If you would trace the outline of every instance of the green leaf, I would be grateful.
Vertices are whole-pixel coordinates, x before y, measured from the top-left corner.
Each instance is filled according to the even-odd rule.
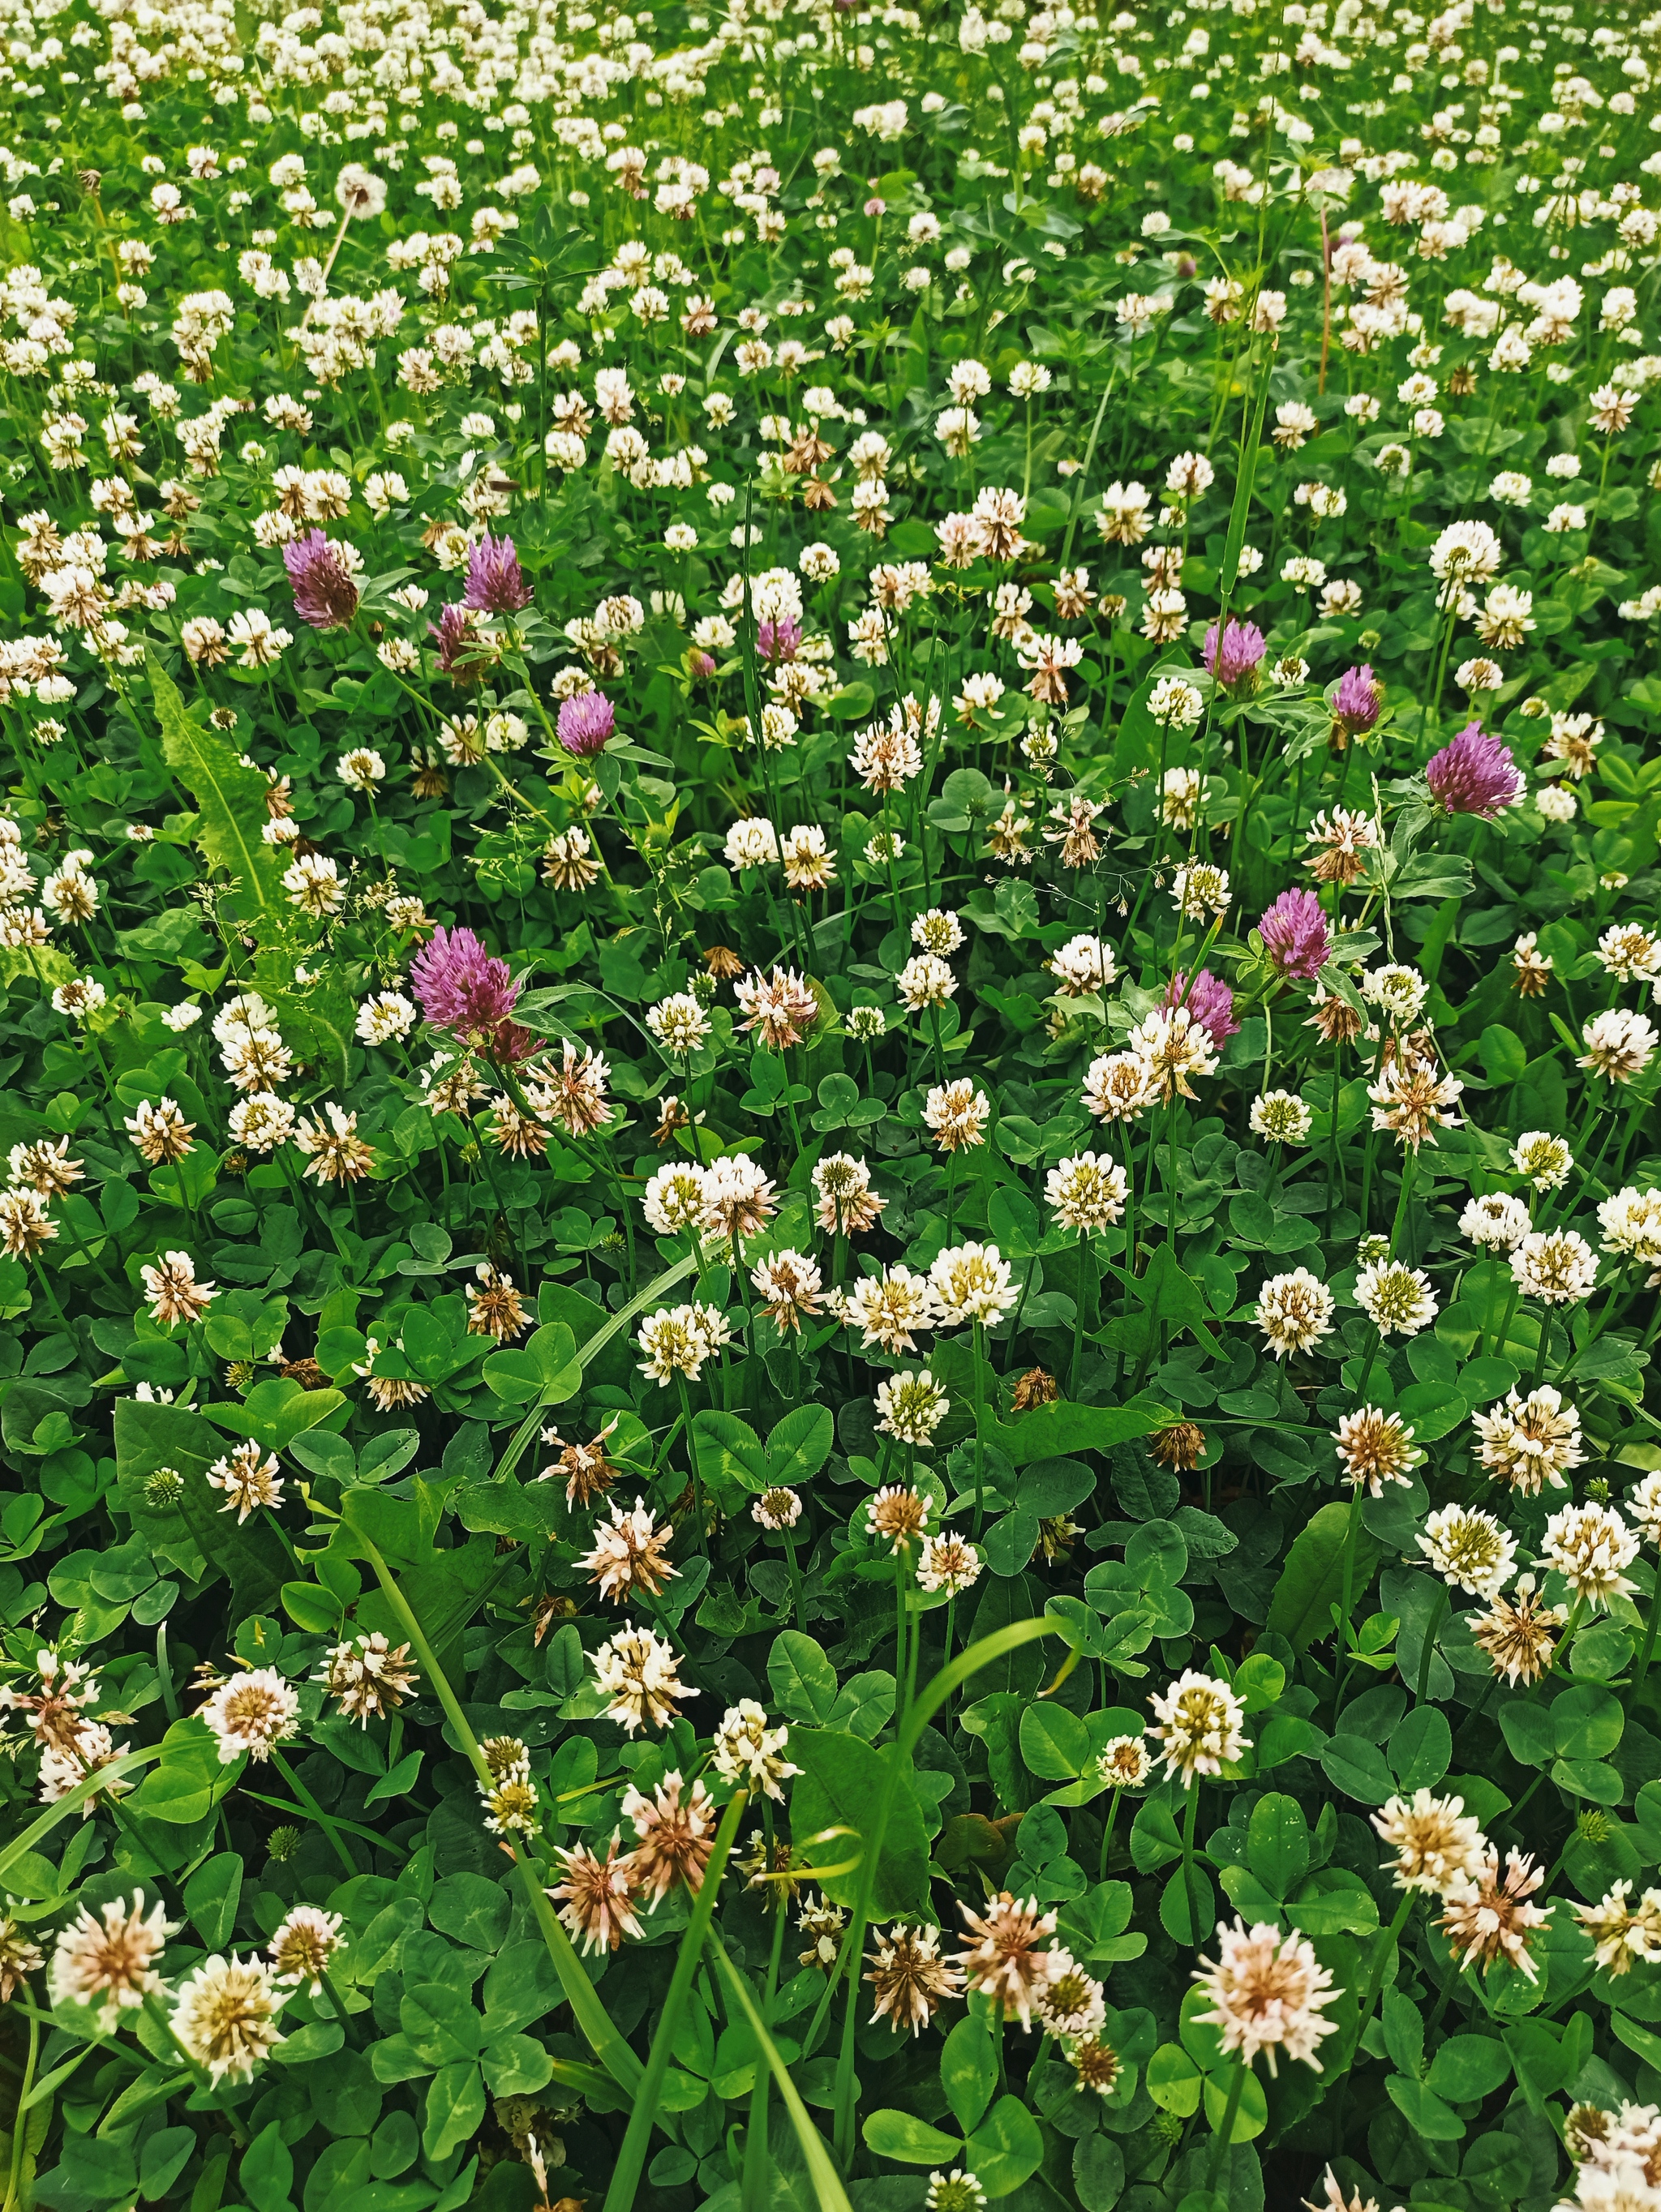
[[[878,2155],[906,2164],[946,2166],[959,2157],[963,2148],[961,2142],[907,2112],[886,2108],[873,2113],[862,2123],[861,2134],[867,2147]]]
[[[1036,2172],[1043,2158],[1044,2140],[1037,2121],[1020,2098],[1010,2093],[999,2099],[982,2124],[964,2142],[964,2158],[988,2197],[997,2198],[1012,2194]]]
[[[1421,2008],[1396,1989],[1385,1989],[1382,2007],[1382,2024],[1387,2054],[1399,2072],[1416,2079],[1421,2072],[1425,2028]]]
[[[224,738],[198,725],[186,712],[179,690],[153,653],[146,655],[146,667],[161,732],[162,756],[198,806],[198,839],[213,865],[240,880],[235,908],[245,916],[261,909],[276,910],[283,903],[281,878],[284,865],[276,848],[265,843],[261,832],[269,817],[265,804],[266,778],[259,769],[243,765],[240,754]]]
[[[134,1811],[171,1825],[187,1826],[204,1817],[233,1788],[246,1762],[242,1756],[228,1765],[221,1764],[216,1740],[204,1722],[193,1715],[172,1723],[164,1736],[160,1763],[130,1800]]]
[[[433,1927],[466,1946],[494,1954],[500,1951],[511,1918],[512,1899],[503,1885],[472,1872],[461,1871],[443,1876],[435,1887],[428,1904],[428,1917]]]
[[[1331,1739],[1319,1752],[1321,1764],[1329,1780],[1347,1796],[1366,1804],[1384,1804],[1397,1790],[1396,1780],[1378,1746],[1362,1736],[1342,1734]]]
[[[545,1945],[540,1941],[525,1940],[508,1944],[498,1953],[485,1978],[484,1987],[485,2033],[493,2041],[546,2015],[561,2000],[560,1985]]]
[[[953,2114],[966,2134],[977,2126],[984,2115],[996,2086],[998,2072],[997,2048],[986,2021],[971,2014],[959,2021],[948,2034],[940,2057],[940,2081]]]
[[[163,2127],[146,2138],[140,2157],[139,2182],[141,2196],[150,2203],[165,2198],[196,2148],[195,2130],[186,2127]]]
[[[1310,1837],[1303,1811],[1295,1800],[1281,1793],[1270,1793],[1261,1798],[1252,1810],[1248,1826],[1247,1859],[1251,1871],[1276,1900],[1285,1900],[1303,1878],[1309,1866]]]
[[[1500,1715],[1500,1726],[1507,1748],[1520,1765],[1543,1765],[1554,1754],[1556,1739],[1551,1709],[1536,1699],[1518,1698],[1503,1707]]]
[[[1085,2212],[1113,2212],[1123,2191],[1126,2176],[1124,2155],[1116,2137],[1095,2132],[1075,2140],[1072,2160],[1073,2188]]]
[[[552,1406],[575,1397],[581,1384],[581,1367],[577,1364],[575,1341],[571,1329],[562,1322],[539,1326],[522,1346],[497,1352],[484,1359],[481,1372],[487,1385],[499,1396],[511,1403]]]
[[[418,2057],[429,2064],[441,2069],[462,2060],[475,2061],[484,2046],[483,2022],[467,1992],[447,1983],[423,1982],[405,1990],[399,2003],[400,2028]]]
[[[1625,1720],[1619,1698],[1597,1684],[1574,1684],[1559,1693],[1549,1710],[1555,1751],[1561,1758],[1580,1760],[1604,1759],[1621,1742]]]
[[[1138,1872],[1148,1873],[1183,1855],[1181,1837],[1169,1804],[1162,1798],[1148,1798],[1138,1808],[1132,1825],[1130,1841],[1132,1861]]]
[[[1042,1702],[1027,1705],[1019,1717],[1019,1741],[1023,1761],[1031,1773],[1044,1779],[1072,1779],[1082,1774],[1092,1754],[1090,1732],[1081,1717],[1056,1704]]]
[[[183,1893],[186,1911],[209,1951],[220,1951],[230,1942],[240,1900],[244,1872],[241,1856],[233,1852],[223,1852],[210,1858],[186,1881]]]
[[[1489,1024],[1482,1030],[1479,1047],[1485,1074],[1495,1085],[1515,1082],[1522,1079],[1527,1062],[1527,1051],[1512,1030],[1496,1024]]]
[[[1214,1312],[1198,1282],[1182,1269],[1169,1243],[1157,1245],[1143,1273],[1138,1277],[1115,1265],[1114,1270],[1144,1309],[1148,1320],[1165,1324],[1173,1335],[1189,1329],[1199,1344],[1214,1357],[1221,1357],[1221,1347],[1208,1326]]]
[[[1466,2132],[1464,2123],[1425,2083],[1393,2075],[1384,2082],[1387,2093],[1415,2132],[1432,2141],[1451,2142],[1461,2140]]]
[[[1434,2094],[1453,2104],[1484,2099],[1510,2077],[1512,2059],[1504,2044],[1495,2039],[1471,2034],[1455,2034],[1436,2051],[1427,2077],[1427,2085]]]
[[[263,2128],[253,2138],[244,2154],[240,2172],[240,2187],[256,2212],[289,2212],[289,2193],[293,2184],[294,2162],[279,2124],[273,2121]]]
[[[1058,1399],[1028,1411],[1009,1425],[989,1419],[984,1431],[987,1441],[1006,1454],[1017,1468],[1090,1449],[1101,1451],[1171,1425],[1179,1417],[1167,1406],[1140,1397],[1120,1407],[1085,1406]]]
[[[702,1480],[724,1510],[734,1513],[744,1507],[748,1498],[763,1492],[771,1481],[770,1462],[761,1440],[745,1421],[716,1409],[704,1409],[694,1415],[693,1428]]]
[[[515,2033],[491,2044],[484,2051],[482,2062],[485,2081],[493,2097],[532,2096],[553,2078],[553,2059],[542,2045],[529,2035]]]
[[[1351,1506],[1335,1500],[1319,1508],[1293,1541],[1271,1598],[1266,1626],[1269,1632],[1283,1637],[1299,1653],[1332,1632],[1331,1608],[1342,1597],[1344,1552],[1351,1516]],[[1381,1549],[1362,1526],[1355,1528],[1355,1564],[1352,1581],[1352,1599],[1358,1603],[1370,1585]]]
[[[822,1726],[829,1721],[837,1701],[838,1688],[836,1671],[817,1640],[801,1632],[785,1629],[776,1637],[768,1656],[768,1678],[774,1701],[788,1720],[800,1726]]]
[[[853,1832],[812,1848],[816,1863],[838,1865],[856,1854],[882,1799],[887,1760],[897,1756],[896,1746],[880,1752],[853,1733],[830,1729],[795,1729],[790,1735],[791,1758],[804,1770],[793,1784],[791,1806],[792,1835],[802,1840],[837,1827]],[[909,1782],[909,1768],[901,1771],[892,1797],[879,1862],[870,1881],[870,1918],[926,1912],[928,1901],[928,1843],[916,1796]],[[857,1866],[843,1875],[828,1875],[820,1885],[832,1902],[847,1906],[855,1903],[863,1875]]]
[[[1169,1875],[1160,1896],[1159,1917],[1165,1931],[1179,1944],[1195,1948],[1208,1940],[1216,1923],[1216,1898],[1211,1878],[1198,1864],[1187,1868],[1178,1867]]]
[[[340,1601],[319,1584],[301,1582],[292,1582],[283,1584],[279,1596],[284,1611],[302,1633],[332,1636],[337,1635],[344,1615]]]
[[[834,1420],[830,1408],[824,1406],[802,1406],[786,1414],[770,1431],[767,1443],[768,1474],[771,1484],[796,1488],[817,1474],[829,1457],[835,1441]]]
[[[1179,2043],[1165,2043],[1156,2050],[1147,2065],[1146,2085],[1151,2100],[1161,2109],[1184,2119],[1196,2112],[1200,2104],[1203,2077],[1199,2065]]]
[[[1246,2069],[1228,2139],[1230,2145],[1249,2141],[1263,2132],[1268,2124],[1268,2105],[1265,2087],[1252,2071]],[[1226,2072],[1207,2075],[1202,2089],[1206,2118],[1213,2134],[1220,2136],[1228,2116],[1227,2109],[1231,2077]]]
[[[1402,1792],[1409,1795],[1419,1789],[1433,1787],[1447,1772],[1452,1756],[1452,1732],[1446,1716],[1436,1706],[1421,1705],[1407,1714],[1390,1732],[1386,1746],[1387,1758]]]
[[[428,2086],[424,2108],[422,2142],[426,2159],[435,2163],[446,2158],[473,2135],[484,2119],[486,2108],[485,2087],[477,2064],[470,2060],[444,2065]]]

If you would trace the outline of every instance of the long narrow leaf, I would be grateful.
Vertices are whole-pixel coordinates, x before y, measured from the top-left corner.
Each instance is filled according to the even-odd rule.
[[[21,1832],[0,1849],[0,1887],[3,1887],[15,1862],[26,1854],[97,1791],[125,1775],[161,1759],[161,1747],[156,1746],[124,1754],[94,1771],[55,1802]]]
[[[866,1860],[848,1936],[852,1974],[858,1977],[877,1870],[899,1775],[908,1766],[924,1726],[954,1690],[985,1666],[1037,1638],[1062,1632],[1059,1622],[1047,1618],[1031,1618],[1013,1623],[975,1644],[933,1677],[911,1705],[896,1742],[887,1749],[888,1771],[866,1843]],[[836,2085],[837,2142],[844,2157],[851,2149],[853,2137],[854,2027],[857,2008],[849,2003],[839,2054]]]
[[[725,1808],[687,1926],[682,1936],[670,1983],[605,2201],[604,2212],[629,2212],[637,2191],[679,2021],[709,1929],[722,1873],[748,1795],[739,1790]]]
[[[576,1364],[584,1370],[608,1342],[638,1314],[696,1270],[697,1255],[691,1254],[660,1275],[615,1314],[577,1351]],[[541,1427],[545,1413],[539,1402],[531,1408],[504,1449],[495,1470],[495,1479],[504,1479],[516,1467]]]
[[[781,2094],[805,2158],[821,2212],[853,2212],[822,2134],[814,2124],[745,1984],[728,1958],[717,1936],[709,1934],[709,1946],[727,1984],[745,2016]]]
[[[639,2092],[642,2073],[640,2061],[614,2025],[553,1910],[538,1871],[516,1848],[512,1852],[525,1893],[577,2023],[609,2075],[632,2095]],[[362,1539],[362,1550],[404,1631],[417,1650],[453,1730],[482,1783],[492,1788],[495,1781],[474,1734],[417,1620],[373,1543]]]

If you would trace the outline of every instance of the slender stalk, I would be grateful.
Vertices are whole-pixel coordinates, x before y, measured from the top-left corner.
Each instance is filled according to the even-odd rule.
[[[1232,2131],[1238,2112],[1248,2068],[1242,2063],[1236,2065],[1231,2079],[1222,2124],[1217,2133],[1213,2149],[1208,2180],[1208,2190],[1215,2192],[1225,2165],[1232,2148]]]
[[[1650,1665],[1656,1641],[1658,1627],[1661,1623],[1661,1577],[1658,1577],[1652,1598],[1630,1693],[1634,1699],[1642,1689]]]
[[[1196,1778],[1190,1777],[1183,1819],[1182,1871],[1189,1914],[1191,1939],[1196,1948],[1202,1940],[1199,1929],[1198,1905],[1194,1880],[1195,1844],[1200,1787]]]
[[[355,1879],[362,1871],[346,1849],[336,1824],[300,1779],[280,1750],[273,1747],[271,1753],[271,1764],[287,1784],[297,1799],[322,1828],[349,1878]]]
[[[143,2001],[143,2009],[154,2026],[178,2055],[179,2061],[189,2071],[198,2089],[223,2114],[238,2148],[246,2148],[250,2140],[246,2126],[231,2105],[225,2092],[216,2087],[205,2067],[188,2050],[179,2038],[154,1990],[145,1994]]]
[[[633,2094],[630,2115],[604,2203],[604,2212],[629,2212],[638,2188],[680,2019],[709,1934],[722,1873],[748,1795],[740,1789],[725,1808],[705,1873],[679,1947],[669,1987],[664,1999],[644,2070]]]
[[[22,2177],[22,2165],[29,2125],[27,2105],[38,2060],[40,2044],[40,2016],[31,2008],[28,2017],[28,2045],[24,2073],[13,2116],[12,2140],[8,2187],[3,2212],[12,2212],[18,2203]]]
[[[1422,1705],[1427,1700],[1437,1636],[1449,1606],[1449,1589],[1444,1582],[1440,1587],[1425,1632],[1415,1693],[1415,1702]]]
[[[576,2022],[605,2070],[630,2096],[637,2094],[644,2075],[641,2063],[612,2022],[552,1907],[537,1869],[510,1840],[507,1845]],[[422,1663],[459,1742],[481,1783],[493,1787],[493,1778],[469,1723],[417,1620],[374,1545],[354,1530],[354,1538]]]

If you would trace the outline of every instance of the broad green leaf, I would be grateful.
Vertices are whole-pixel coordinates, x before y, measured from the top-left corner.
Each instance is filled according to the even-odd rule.
[[[959,2159],[963,2146],[959,2140],[904,2112],[885,2108],[870,2114],[862,2124],[861,2135],[868,2148],[878,2155],[907,2164],[945,2166]]]
[[[1293,1541],[1275,1589],[1266,1625],[1269,1632],[1283,1636],[1298,1652],[1333,1634],[1331,1607],[1342,1600],[1345,1549],[1351,1516],[1350,1505],[1335,1501],[1318,1508]],[[1354,1530],[1355,1559],[1351,1583],[1352,1602],[1359,1606],[1370,1585],[1381,1549],[1362,1526]]]
[[[777,1634],[769,1652],[767,1666],[769,1681],[775,1701],[786,1719],[798,1725],[824,1725],[829,1721],[837,1702],[838,1689],[836,1670],[816,1640],[800,1631],[785,1630]]]
[[[1154,2104],[1180,2118],[1188,2118],[1198,2111],[1204,2077],[1198,2064],[1179,2043],[1167,2043],[1159,2046],[1149,2059],[1145,2077],[1148,2094]]]
[[[1457,2142],[1466,2134],[1465,2124],[1435,2093],[1422,2082],[1392,2075],[1385,2081],[1386,2092],[1415,2132],[1433,2142]]]
[[[145,658],[166,761],[196,803],[199,817],[198,839],[210,862],[239,882],[234,909],[246,917],[261,910],[277,911],[283,903],[281,878],[284,864],[276,848],[264,843],[262,830],[269,817],[265,804],[266,778],[258,769],[244,765],[238,751],[226,738],[199,726],[186,711],[178,689],[153,653]]]
[[[1042,1702],[1028,1705],[1020,1715],[1019,1739],[1022,1759],[1030,1772],[1044,1779],[1071,1779],[1081,1774],[1092,1756],[1091,1734],[1084,1720],[1072,1711],[1052,1703]]]
[[[797,1729],[790,1734],[791,1757],[804,1770],[792,1785],[792,1835],[801,1840],[840,1826],[853,1833],[811,1848],[816,1863],[838,1865],[857,1854],[883,1796],[887,1761],[896,1756],[895,1746],[881,1753],[856,1735],[838,1729]],[[928,1897],[928,1845],[920,1808],[904,1769],[894,1790],[881,1851],[870,1890],[872,1918],[927,1911]],[[851,1906],[860,1893],[861,1869],[826,1877],[820,1886],[833,1903]]]
[[[1366,1804],[1383,1804],[1398,1791],[1396,1778],[1377,1745],[1363,1736],[1345,1734],[1333,1737],[1319,1753],[1321,1764],[1329,1780],[1347,1796]]]
[[[477,2063],[466,2061],[445,2065],[429,2084],[423,2110],[423,2148],[429,2161],[442,2160],[472,2136],[483,2121],[486,2108],[486,2090]]]
[[[1043,2158],[1044,2140],[1037,2123],[1019,2096],[1006,2093],[964,2144],[964,2159],[989,2197],[998,2198],[1012,2194],[1036,2172]]]
[[[1017,1468],[1086,1450],[1108,1451],[1114,1446],[1171,1425],[1179,1417],[1166,1406],[1140,1398],[1121,1407],[1086,1406],[1059,1399],[1033,1408],[1007,1425],[989,1418],[983,1431],[987,1441],[1006,1454]]]
[[[186,1826],[204,1818],[233,1789],[246,1761],[244,1754],[228,1765],[221,1763],[217,1741],[204,1722],[193,1716],[173,1723],[164,1737],[160,1763],[134,1793],[131,1801],[134,1811],[171,1825]]]
[[[1268,2124],[1268,2103],[1264,2085],[1253,2072],[1245,2071],[1235,2117],[1227,2139],[1232,2145],[1248,2141],[1261,2134]],[[1205,2076],[1203,2090],[1206,2118],[1214,2135],[1221,2135],[1226,2122],[1232,2076],[1230,2070],[1220,2070]]]
[[[256,2212],[289,2212],[289,2199],[294,2175],[294,2160],[279,2125],[273,2121],[264,2127],[253,2138],[243,2155],[240,2171],[240,2188]]]
[[[1423,1705],[1412,1710],[1391,1731],[1386,1745],[1387,1758],[1403,1793],[1409,1795],[1421,1789],[1433,1787],[1446,1774],[1452,1755],[1452,1734],[1446,1715],[1435,1706]]]
[[[998,2071],[997,2049],[988,2023],[971,2014],[957,2022],[946,2038],[940,2058],[940,2081],[953,2114],[965,2134],[974,2129],[983,2117],[996,2086]]]
[[[834,1421],[829,1407],[805,1406],[794,1408],[772,1428],[766,1443],[769,1480],[773,1484],[794,1488],[811,1480],[824,1466],[835,1443]]]
[[[229,1942],[234,1925],[245,1870],[240,1855],[224,1851],[207,1860],[185,1883],[184,1896],[186,1911],[209,1951],[219,1951]]]
[[[1250,1870],[1276,1899],[1284,1900],[1302,1880],[1310,1862],[1310,1837],[1304,1813],[1295,1800],[1281,1793],[1269,1793],[1253,1807],[1248,1826],[1247,1856]]]
[[[1435,2051],[1427,2078],[1427,2087],[1447,2101],[1457,2104],[1484,2099],[1509,2077],[1512,2070],[1511,2055],[1503,2043],[1493,2038],[1472,2034],[1454,2034]]]

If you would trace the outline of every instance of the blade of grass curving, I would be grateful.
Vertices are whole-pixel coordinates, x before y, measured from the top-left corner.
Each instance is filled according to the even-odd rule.
[[[95,1769],[56,1802],[26,1829],[0,1849],[0,1888],[4,1887],[15,1863],[97,1791],[126,1774],[161,1759],[163,1748],[160,1745],[124,1754]]]
[[[674,2037],[710,1928],[721,1878],[748,1794],[740,1790],[725,1808],[703,1877],[678,1951],[674,1969],[659,2020],[605,2201],[604,2212],[630,2212],[642,2172]]]
[[[782,2097],[805,2158],[821,2212],[852,2212],[850,2203],[823,2136],[808,2113],[785,2063],[755,2005],[751,1992],[728,1958],[718,1937],[711,1930],[708,1941],[717,1966],[747,2020]]]
[[[508,1845],[532,1912],[577,2023],[608,2075],[632,2096],[639,2090],[642,2076],[641,2062],[613,2024],[552,1908],[538,1868],[510,1841]],[[494,1788],[494,1778],[457,1698],[416,1618],[374,1545],[360,1536],[362,1551],[404,1632],[417,1651],[457,1737],[482,1784]]]
[[[886,1748],[887,1774],[866,1844],[866,1857],[849,1933],[850,1993],[838,2057],[835,2096],[837,2151],[845,2162],[851,2154],[854,2118],[854,2064],[858,1980],[874,1883],[895,1790],[924,1728],[954,1691],[983,1667],[1039,1637],[1063,1633],[1059,1621],[1042,1617],[1015,1622],[975,1644],[937,1674],[914,1700],[894,1743]]]
[[[583,1370],[624,1326],[648,1304],[697,1270],[697,1253],[690,1254],[662,1273],[615,1314],[577,1351],[576,1364]],[[532,1407],[510,1440],[497,1463],[493,1480],[502,1480],[512,1472],[539,1430],[545,1410],[539,1402]]]

